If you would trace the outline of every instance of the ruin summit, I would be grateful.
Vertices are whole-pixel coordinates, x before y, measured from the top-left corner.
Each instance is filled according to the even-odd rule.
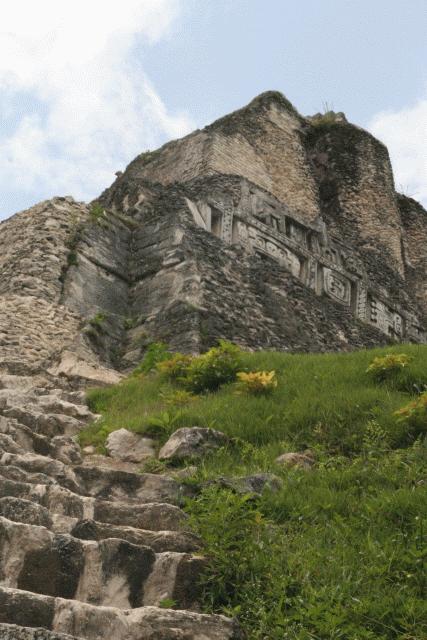
[[[396,192],[387,148],[367,132],[347,122],[343,114],[328,113],[305,119],[280,93],[269,92],[256,97],[248,106],[155,151],[140,154],[102,195],[89,206],[67,197],[46,201],[0,224],[0,289],[3,299],[1,325],[9,339],[0,342],[0,360],[10,368],[32,370],[47,366],[56,372],[91,368],[126,369],[139,362],[150,341],[164,341],[177,351],[200,352],[223,337],[247,348],[304,351],[347,350],[398,341],[425,342],[427,309],[427,213],[418,202]]]

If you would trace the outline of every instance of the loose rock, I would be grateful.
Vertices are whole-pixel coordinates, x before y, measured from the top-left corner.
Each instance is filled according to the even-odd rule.
[[[190,428],[184,427],[176,431],[169,439],[159,452],[159,458],[162,460],[174,460],[178,461],[188,458],[199,458],[206,455],[223,446],[229,441],[228,437],[224,434],[218,431],[208,428],[194,427]]]
[[[225,478],[221,477],[213,482],[222,487],[228,488],[242,495],[250,494],[261,495],[266,489],[275,492],[279,490],[282,486],[282,480],[277,476],[270,473],[261,473],[242,477]]]
[[[143,437],[126,429],[122,428],[109,434],[106,444],[106,448],[109,455],[113,458],[123,461],[137,463],[155,456],[154,441],[148,438]]]
[[[298,467],[307,470],[311,469],[315,465],[315,460],[313,454],[308,451],[303,452],[291,452],[285,453],[281,455],[276,459],[276,463],[283,466],[291,468],[294,467]]]

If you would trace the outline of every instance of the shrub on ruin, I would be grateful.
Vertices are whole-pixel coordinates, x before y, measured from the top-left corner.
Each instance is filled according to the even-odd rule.
[[[161,393],[160,395],[165,404],[169,406],[176,407],[182,407],[187,406],[191,403],[196,400],[196,396],[190,392],[184,389],[174,389],[176,390]]]
[[[157,364],[157,368],[163,378],[172,382],[179,382],[185,379],[188,369],[193,359],[192,355],[183,354],[178,352],[173,354],[170,358],[163,360]]]
[[[170,359],[172,355],[165,343],[161,342],[152,342],[148,347],[142,361],[133,372],[134,375],[145,373],[148,373],[156,369],[160,362]]]
[[[186,371],[185,378],[183,381],[187,389],[195,393],[201,393],[207,391],[214,391],[224,384],[234,382],[238,371],[242,369],[241,358],[242,353],[239,347],[229,342],[221,340],[218,346],[212,348],[205,353],[192,359]]]
[[[399,424],[405,427],[406,434],[410,436],[414,440],[420,436],[427,434],[427,392],[424,392],[414,400],[410,402],[394,413],[398,423]]]
[[[90,218],[91,216],[92,221],[96,222],[102,218],[104,214],[104,208],[101,204],[97,203],[93,203],[90,208],[89,212]]]
[[[241,372],[237,372],[238,386],[238,390],[252,395],[270,395],[277,386],[276,372],[274,371],[263,371]]]
[[[397,354],[391,353],[381,357],[375,357],[368,367],[366,371],[369,374],[377,381],[384,381],[391,378],[400,372],[410,364],[411,358],[405,353]]]

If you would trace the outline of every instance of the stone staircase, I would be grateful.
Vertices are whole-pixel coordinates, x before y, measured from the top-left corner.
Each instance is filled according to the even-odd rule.
[[[85,405],[83,392],[58,387],[58,380],[29,378],[8,375],[0,377],[0,640],[55,640],[77,638],[92,640],[228,640],[240,638],[240,633],[234,622],[222,616],[198,613],[198,578],[205,564],[198,539],[186,529],[186,516],[180,506],[189,489],[171,477],[111,468],[100,456],[83,458],[75,436],[83,425],[95,418]]]

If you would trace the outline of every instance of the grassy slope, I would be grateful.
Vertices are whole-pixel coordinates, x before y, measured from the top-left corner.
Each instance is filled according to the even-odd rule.
[[[122,426],[143,433],[160,424],[163,428],[163,438],[180,426],[212,426],[240,440],[203,462],[192,481],[197,482],[222,475],[240,475],[256,471],[272,471],[283,477],[283,489],[275,495],[267,493],[255,503],[220,489],[209,488],[187,507],[197,531],[202,535],[212,565],[205,576],[205,609],[238,614],[251,639],[388,639],[427,639],[425,556],[427,499],[425,480],[426,447],[397,424],[392,412],[408,402],[421,384],[427,384],[427,346],[400,346],[348,354],[292,355],[268,352],[244,355],[244,365],[253,370],[276,370],[280,384],[268,399],[236,394],[232,385],[222,388],[219,392],[200,397],[185,407],[170,406],[167,400],[173,390],[155,375],[128,379],[117,387],[90,392],[90,405],[105,416],[102,421],[82,432],[81,442],[102,445],[107,433]],[[364,372],[374,356],[392,352],[409,354],[414,358],[408,369],[390,385],[374,383]],[[282,470],[273,462],[278,453],[307,447],[315,448],[319,463],[315,471]]]

